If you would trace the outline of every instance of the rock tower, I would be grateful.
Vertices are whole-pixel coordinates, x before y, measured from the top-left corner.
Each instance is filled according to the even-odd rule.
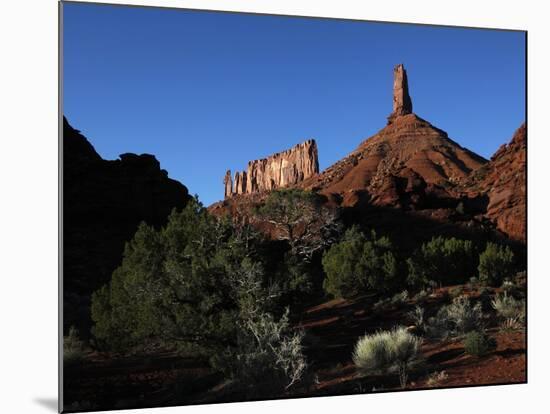
[[[403,64],[399,64],[394,67],[393,101],[393,110],[388,119],[388,124],[391,124],[396,117],[411,114],[413,109],[412,102],[409,94],[407,74]]]

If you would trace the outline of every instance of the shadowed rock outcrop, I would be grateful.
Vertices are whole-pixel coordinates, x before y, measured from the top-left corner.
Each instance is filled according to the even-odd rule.
[[[315,140],[311,139],[299,144],[288,150],[274,154],[266,158],[249,162],[247,171],[235,173],[234,183],[230,183],[231,178],[229,170],[223,183],[225,183],[225,198],[229,197],[228,189],[232,188],[230,195],[241,194],[249,194],[283,188],[298,184],[302,181],[313,176],[319,172],[318,153],[317,146]]]
[[[63,234],[64,324],[65,328],[75,324],[85,336],[90,324],[89,307],[91,294],[109,280],[114,269],[120,264],[125,243],[131,239],[141,221],[157,226],[163,225],[173,208],[183,208],[189,199],[188,190],[183,184],[169,178],[153,155],[145,154],[138,155],[129,153],[120,155],[120,159],[111,161],[103,160],[84,136],[64,119],[63,132]]]
[[[515,132],[510,142],[501,146],[491,158],[490,162],[480,169],[474,172],[461,183],[462,189],[467,192],[469,197],[477,197],[481,194],[485,194],[488,198],[485,216],[494,223],[498,229],[507,236],[515,240],[526,242],[527,186],[526,172],[527,144],[527,127],[523,123]]]

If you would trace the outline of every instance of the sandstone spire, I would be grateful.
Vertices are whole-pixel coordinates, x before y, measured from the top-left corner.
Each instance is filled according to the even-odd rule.
[[[392,123],[396,117],[412,113],[412,103],[408,89],[408,85],[407,74],[403,64],[398,64],[394,69],[393,99],[393,111],[388,118],[388,123]]]
[[[235,172],[234,179],[234,187],[233,194],[242,194],[246,192],[247,180],[247,174],[244,170],[243,172]]]
[[[224,189],[225,187],[224,194],[224,198],[227,198],[231,196],[233,191],[232,186],[231,170],[227,170],[227,171],[224,178]]]

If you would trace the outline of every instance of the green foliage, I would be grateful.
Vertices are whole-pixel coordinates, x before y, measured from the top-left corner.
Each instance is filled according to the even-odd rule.
[[[301,260],[310,261],[315,253],[322,250],[334,242],[340,230],[339,214],[337,210],[328,207],[322,202],[322,198],[314,192],[297,189],[280,189],[270,192],[264,204],[256,210],[256,214],[262,219],[273,225],[277,230],[276,237],[289,243],[292,254],[298,256]]]
[[[404,328],[400,327],[389,331],[384,331],[362,337],[357,341],[352,357],[354,362],[358,369],[368,374],[369,373],[381,371],[397,371],[403,389],[406,385],[409,367],[415,361],[421,343],[421,339],[410,333]]]
[[[304,336],[303,332],[294,332],[290,329],[287,311],[278,321],[269,313],[259,311],[257,314],[251,314],[242,319],[240,326],[239,345],[234,351],[225,354],[225,359],[219,362],[230,376],[239,380],[245,387],[250,388],[253,393],[269,391],[276,394],[284,389],[287,389],[301,380],[307,367],[303,351],[302,341]]]
[[[399,268],[397,260],[392,250],[392,245],[389,239],[385,237],[378,238],[373,230],[368,238],[355,226],[347,230],[340,242],[331,246],[329,250],[324,253],[322,263],[326,276],[323,286],[326,292],[336,297],[350,297],[369,290],[380,291],[387,291],[393,288],[397,283],[399,274]]]
[[[436,281],[446,285],[461,283],[466,281],[475,273],[477,264],[476,252],[472,241],[453,238],[434,237],[431,241],[423,244],[407,261],[409,271],[408,280],[409,284],[415,286],[425,286],[431,281]]]
[[[313,287],[312,273],[310,264],[289,252],[284,255],[284,260],[282,266],[282,271],[278,276],[277,280],[286,299],[291,302],[295,299],[297,300],[312,291]]]
[[[493,343],[489,337],[482,331],[470,331],[465,337],[464,344],[465,352],[470,355],[478,357],[486,355],[489,352],[493,345]]]
[[[290,331],[287,315],[281,316],[281,298],[292,286],[282,290],[280,284],[267,277],[263,270],[262,241],[256,233],[247,228],[235,229],[229,221],[212,217],[197,200],[192,200],[183,211],[171,213],[165,228],[158,230],[144,224],[140,225],[134,237],[126,246],[122,264],[113,274],[111,282],[93,294],[92,305],[93,333],[99,343],[108,348],[124,351],[135,345],[146,343],[151,338],[177,345],[181,348],[190,349],[208,357],[212,367],[246,383],[246,379],[259,378],[286,386],[298,382],[305,367],[305,359],[301,351],[301,334]]]
[[[510,277],[514,274],[514,255],[509,246],[503,246],[489,242],[486,247],[485,251],[482,252],[479,258],[479,264],[478,269],[480,282],[490,286],[498,286],[505,278]]]
[[[217,346],[232,341],[235,328],[233,321],[237,310],[231,296],[228,274],[236,269],[242,260],[242,250],[237,239],[231,236],[228,223],[215,221],[197,201],[193,199],[183,211],[171,213],[166,228],[158,231],[142,222],[133,239],[126,245],[122,264],[113,274],[111,283],[97,292],[92,299],[92,318],[96,324],[93,332],[99,342],[116,349],[123,349],[141,342],[144,338],[160,336],[178,341],[200,342],[202,346]]]
[[[68,335],[63,338],[63,361],[66,366],[78,363],[84,358],[85,352],[85,348],[84,343],[80,340],[78,332],[74,326],[71,326]]]
[[[237,329],[236,339],[237,345],[215,355],[213,359],[213,366],[219,369],[228,376],[237,380],[252,393],[261,392],[279,392],[290,387],[301,380],[307,366],[302,348],[303,333],[291,329],[288,317],[288,308],[279,319],[267,311],[276,301],[281,293],[276,285],[262,286],[262,268],[246,259],[241,269],[232,278],[232,286],[235,293],[239,311],[236,321]]]

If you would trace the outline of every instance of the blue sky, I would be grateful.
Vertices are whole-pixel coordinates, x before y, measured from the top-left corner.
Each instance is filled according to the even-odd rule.
[[[317,139],[321,170],[350,153],[364,139],[384,127],[392,106],[392,69],[395,64],[404,63],[408,72],[410,92],[415,113],[445,131],[458,143],[487,158],[503,143],[508,142],[516,128],[525,120],[525,34],[519,32],[287,17],[69,3],[64,3],[63,97],[64,113],[72,125],[83,132],[104,159],[115,159],[124,152],[153,153],[171,177],[182,182],[207,205],[223,198],[223,177],[226,170],[244,170],[249,160],[261,158],[310,138]]]

